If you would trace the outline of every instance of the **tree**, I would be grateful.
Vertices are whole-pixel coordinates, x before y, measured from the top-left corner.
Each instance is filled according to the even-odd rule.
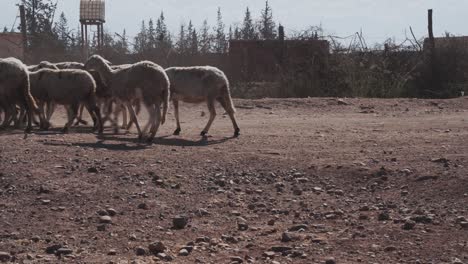
[[[155,33],[156,31],[157,45],[157,49],[161,50],[164,52],[172,47],[172,42],[170,34],[167,29],[167,27],[165,21],[164,13],[162,11],[156,23],[156,28]]]
[[[60,47],[65,51],[69,49],[71,45],[70,31],[68,25],[68,21],[64,13],[62,12],[60,16],[59,21],[55,23],[54,30],[54,32],[56,35],[59,47]]]
[[[114,46],[114,48],[118,54],[122,55],[126,55],[129,51],[127,33],[126,35],[126,30],[124,29],[122,34],[117,36],[119,37],[119,40],[115,41]]]
[[[52,0],[23,0],[22,2],[25,8],[26,23],[28,39],[28,45],[33,61],[40,60],[39,55],[41,58],[46,54],[51,54],[46,52],[46,51],[54,49],[57,44],[56,36],[52,29],[53,19],[56,9],[57,4],[52,2]]]
[[[193,29],[191,38],[191,42],[189,47],[191,55],[192,54],[198,54],[199,45],[197,32],[196,29]]]
[[[200,38],[199,42],[200,52],[204,54],[208,53],[211,51],[212,41],[209,28],[208,21],[205,19],[203,22],[200,32]]]
[[[177,45],[177,51],[180,53],[185,53],[187,50],[187,32],[185,28],[185,24],[181,24],[178,38]]]
[[[5,26],[3,30],[3,33],[8,33],[8,28]]]
[[[241,38],[245,40],[252,40],[256,38],[254,23],[253,22],[249,8],[247,6],[244,19],[242,27],[241,31],[240,29]]]
[[[154,24],[152,19],[150,19],[148,23],[147,39],[148,41],[146,49],[150,51],[155,49],[157,45],[157,36],[156,31],[154,27]]]
[[[134,43],[135,41],[134,49],[136,53],[143,53],[147,50],[148,40],[148,35],[145,21],[143,20],[141,24],[140,32],[139,32],[135,38]]]
[[[234,38],[235,40],[239,40],[243,38],[242,37],[241,30],[240,30],[238,25],[237,24],[234,30]]]
[[[222,20],[222,17],[221,10],[218,6],[217,17],[217,25],[215,29],[215,38],[214,51],[217,53],[226,53],[228,45],[226,39],[225,30],[225,26]]]
[[[259,26],[260,37],[263,39],[275,39],[276,37],[276,27],[275,23],[273,19],[273,15],[272,10],[269,4],[268,0],[265,3],[265,9],[262,10]]]

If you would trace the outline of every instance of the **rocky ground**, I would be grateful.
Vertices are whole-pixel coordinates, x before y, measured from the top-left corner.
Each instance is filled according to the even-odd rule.
[[[138,143],[135,132],[113,135],[109,127],[101,137],[89,133],[89,127],[74,128],[68,135],[62,135],[58,129],[47,132],[37,132],[24,139],[20,130],[2,131],[0,137],[0,260],[21,263],[143,263],[163,262],[188,263],[468,263],[468,99],[438,100],[393,99],[389,100],[316,98],[279,100],[236,100],[242,136],[232,139],[233,130],[229,120],[220,109],[208,138],[203,140],[198,136],[207,119],[203,105],[182,107],[182,136],[171,136],[175,127],[172,114],[158,133],[159,138],[151,145]],[[55,123],[60,126],[64,121],[64,112],[56,114]]]

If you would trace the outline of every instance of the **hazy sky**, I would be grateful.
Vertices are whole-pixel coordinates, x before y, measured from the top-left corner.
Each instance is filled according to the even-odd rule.
[[[274,19],[285,26],[286,32],[302,30],[311,25],[317,25],[321,24],[328,34],[343,36],[348,36],[362,29],[364,36],[368,43],[380,42],[390,37],[394,37],[397,41],[405,38],[405,31],[409,33],[409,26],[412,26],[418,38],[425,36],[427,31],[427,8],[434,8],[434,26],[435,34],[441,36],[446,31],[456,35],[468,35],[468,0],[269,0],[273,10]],[[110,32],[121,32],[125,27],[129,36],[134,36],[140,27],[141,20],[152,18],[156,19],[163,9],[169,29],[175,34],[180,24],[192,20],[198,28],[206,17],[211,26],[215,24],[217,6],[221,7],[225,24],[241,23],[246,7],[249,6],[254,17],[258,16],[264,6],[265,0],[106,0],[106,16],[107,22],[105,26]],[[18,13],[15,5],[20,0],[0,0],[0,26],[11,28]],[[59,12],[64,11],[72,28],[78,28],[79,6],[79,0],[57,0]]]

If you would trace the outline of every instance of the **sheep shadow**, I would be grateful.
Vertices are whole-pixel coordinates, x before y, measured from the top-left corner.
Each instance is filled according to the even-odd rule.
[[[234,137],[227,137],[220,139],[210,140],[209,137],[201,137],[200,140],[193,140],[181,138],[177,138],[169,136],[163,136],[154,139],[152,144],[159,145],[170,146],[191,147],[200,147],[220,144],[224,143],[230,140],[236,138]]]

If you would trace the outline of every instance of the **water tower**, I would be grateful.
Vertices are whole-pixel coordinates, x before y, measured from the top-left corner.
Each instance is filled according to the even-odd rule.
[[[89,57],[88,27],[96,26],[97,30],[97,39],[98,51],[101,51],[103,44],[104,28],[103,26],[105,22],[105,0],[80,0],[80,19],[81,27],[82,47],[83,57]]]

